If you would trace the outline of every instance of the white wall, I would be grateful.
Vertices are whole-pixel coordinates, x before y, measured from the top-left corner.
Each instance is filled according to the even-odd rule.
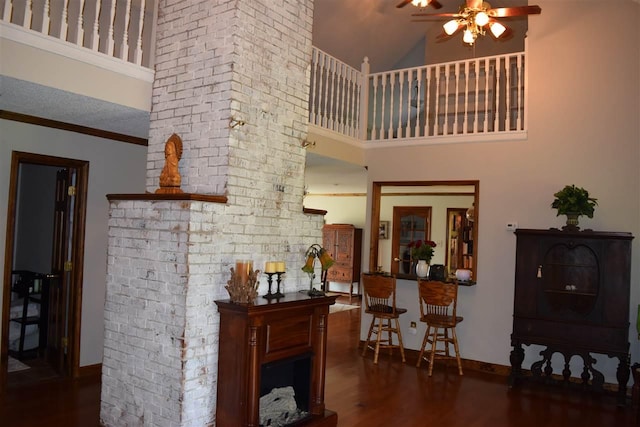
[[[458,331],[463,358],[508,365],[512,325],[515,254],[515,235],[505,229],[506,222],[517,221],[520,228],[545,228],[562,226],[564,220],[550,208],[554,192],[571,183],[589,190],[599,202],[593,219],[581,218],[581,227],[604,231],[627,231],[636,236],[633,245],[631,283],[638,284],[640,264],[640,167],[640,67],[637,26],[640,15],[640,5],[630,1],[616,1],[616,6],[601,2],[539,0],[543,14],[529,19],[528,54],[528,139],[523,141],[370,149],[366,154],[369,181],[400,180],[437,180],[480,179],[479,219],[478,285],[460,289],[459,313],[465,317]],[[640,349],[635,328],[640,289],[633,285],[631,293],[631,363],[640,361]],[[405,290],[399,298],[412,311],[401,319],[405,331],[409,321],[416,320],[415,283],[404,283]],[[598,369],[603,369],[607,382],[615,382],[616,361],[598,355]],[[599,30],[604,16],[610,22],[616,22],[616,31]],[[405,332],[405,343],[409,348],[419,348],[418,339]],[[523,367],[529,367],[532,360],[528,356]],[[452,159],[461,167],[452,167]],[[365,233],[367,245],[370,237]]]
[[[105,295],[108,205],[106,194],[117,193],[144,193],[146,147],[118,142],[80,134],[4,120],[0,120],[0,206],[7,206],[10,174],[11,156],[12,150],[89,161],[89,190],[87,202],[82,305],[82,311],[80,345],[80,366],[101,363],[103,348],[103,308]],[[5,242],[7,209],[0,209],[0,241]],[[0,259],[4,259],[5,244],[0,246]]]

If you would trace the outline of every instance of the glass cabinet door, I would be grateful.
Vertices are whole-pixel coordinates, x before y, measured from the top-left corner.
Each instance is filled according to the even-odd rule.
[[[393,224],[394,228],[392,246],[392,257],[396,262],[392,263],[391,268],[391,273],[403,278],[415,278],[415,272],[412,267],[413,263],[410,252],[409,243],[419,240],[430,240],[431,230],[431,207],[410,207],[396,206],[393,210]]]

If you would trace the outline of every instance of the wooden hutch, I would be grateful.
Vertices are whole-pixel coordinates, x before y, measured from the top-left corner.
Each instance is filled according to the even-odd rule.
[[[620,405],[625,403],[626,388],[630,373],[628,357],[629,345],[630,273],[632,234],[619,232],[570,231],[518,229],[515,233],[517,237],[514,308],[510,384],[514,385],[524,378],[550,383],[559,382],[567,386],[576,385],[582,389],[603,391],[604,377],[594,366],[596,361],[590,354],[595,353],[618,359],[617,379],[618,383],[617,397]],[[531,365],[531,376],[525,377],[521,368],[525,354],[523,346],[532,344],[547,346],[541,353],[542,359]],[[565,357],[561,375],[555,375],[551,365],[553,353],[560,353]],[[583,365],[577,381],[571,371],[571,361],[578,361],[573,356],[581,357]]]

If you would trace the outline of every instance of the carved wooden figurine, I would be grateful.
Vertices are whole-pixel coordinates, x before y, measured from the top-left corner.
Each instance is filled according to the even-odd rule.
[[[160,175],[160,187],[154,192],[158,194],[167,194],[184,193],[180,188],[181,184],[181,177],[178,168],[178,164],[183,152],[182,142],[180,137],[175,133],[170,136],[165,145],[165,164]]]

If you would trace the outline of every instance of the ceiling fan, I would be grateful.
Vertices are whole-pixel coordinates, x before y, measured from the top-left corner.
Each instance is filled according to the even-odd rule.
[[[415,6],[423,8],[427,7],[429,5],[433,6],[436,10],[442,8],[442,4],[441,4],[436,0],[404,0],[395,7],[400,8],[401,8],[411,3]]]
[[[504,35],[507,31],[507,27],[499,22],[497,18],[507,18],[541,13],[541,9],[538,5],[494,8],[487,2],[480,0],[466,0],[466,3],[461,5],[458,13],[416,13],[411,16],[427,18],[440,17],[451,17],[452,19],[446,22],[443,26],[446,35],[451,36],[464,27],[463,41],[472,46],[479,35],[485,35],[485,30],[488,28],[493,36],[497,39]],[[421,19],[420,21],[424,21],[428,19]]]

